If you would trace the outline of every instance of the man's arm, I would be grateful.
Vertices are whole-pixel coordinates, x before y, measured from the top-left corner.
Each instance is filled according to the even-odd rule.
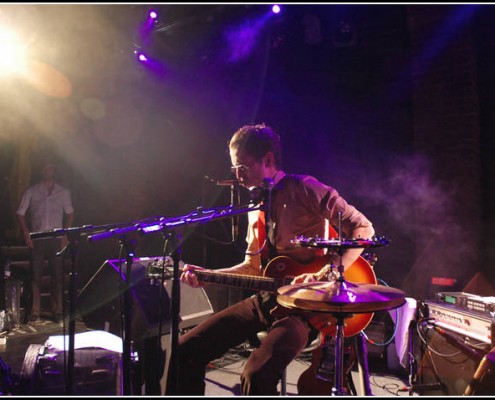
[[[217,272],[230,273],[242,275],[259,276],[260,274],[260,267],[256,266],[249,262],[243,262],[228,268],[224,268],[215,270]]]
[[[347,249],[344,253],[342,257],[342,264],[344,267],[344,271],[350,267],[358,258],[364,250],[363,248],[356,248],[354,249]],[[375,233],[375,231],[372,225],[364,227],[360,227],[353,230],[349,236],[349,237],[354,238],[359,238],[368,239],[372,238]]]
[[[17,219],[20,225],[21,229],[23,233],[24,239],[27,246],[32,249],[33,247],[33,243],[31,239],[30,238],[30,232],[27,226],[25,216],[20,214],[15,214],[17,215]]]
[[[318,272],[314,273],[305,273],[297,276],[292,280],[291,284],[306,283],[324,279],[329,271],[329,266],[325,264]],[[358,258],[364,250],[363,248],[356,248],[354,249],[347,249],[343,254],[341,259],[337,255],[337,259],[335,261],[336,267],[341,261],[344,268],[344,277],[345,275],[345,270],[349,268]],[[374,229],[371,224],[370,226],[361,227],[354,229],[351,233],[351,237],[356,238],[371,238],[374,234]]]
[[[73,226],[74,216],[74,212],[70,213],[65,214],[64,223],[63,225],[64,229],[69,228]],[[62,237],[61,246],[61,250],[65,248],[67,245],[69,241],[67,235],[65,235]]]
[[[73,226],[74,218],[74,212],[68,214],[66,214],[64,224],[64,228],[69,228]]]
[[[258,219],[257,214],[253,217],[251,212],[246,236],[247,246],[246,254],[244,260],[240,263],[228,268],[217,269],[215,272],[224,273],[229,273],[242,275],[259,276],[261,275],[261,259],[259,252],[257,229],[257,225],[256,224]],[[205,286],[205,283],[200,283],[194,273],[194,270],[205,269],[201,267],[187,263],[184,267],[184,271],[181,276],[181,281],[193,287]]]
[[[25,217],[27,211],[30,206],[31,198],[31,190],[29,187],[23,194],[19,203],[16,213],[17,219],[19,223],[27,246],[32,249],[33,247],[33,243],[29,236],[30,235],[30,231],[27,225]]]
[[[307,184],[311,187],[316,199],[316,210],[323,210],[323,216],[329,220],[332,226],[337,226],[341,220],[343,232],[347,238],[352,239],[362,238],[363,239],[371,239],[375,233],[372,223],[359,211],[353,206],[348,203],[344,198],[339,195],[338,191],[315,180],[308,180]],[[336,265],[341,263],[344,267],[344,273],[358,258],[364,250],[363,248],[355,248],[344,251],[341,259],[338,255],[334,262]],[[326,275],[328,267],[324,266],[317,274],[302,274],[294,278],[292,284],[315,281]]]

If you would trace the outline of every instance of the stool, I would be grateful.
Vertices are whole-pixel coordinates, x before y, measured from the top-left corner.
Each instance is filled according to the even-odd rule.
[[[302,349],[300,353],[305,353],[310,352],[316,349],[320,346],[322,339],[322,333],[320,332],[314,340],[310,343],[303,349]],[[281,385],[280,396],[287,396],[287,367],[283,372],[281,379]],[[267,331],[261,331],[257,333],[257,337],[260,342],[261,343],[267,335]]]

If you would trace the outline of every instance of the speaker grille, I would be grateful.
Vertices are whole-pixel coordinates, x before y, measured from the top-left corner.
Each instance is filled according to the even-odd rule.
[[[479,359],[474,359],[471,354],[464,351],[458,346],[455,346],[438,333],[436,331],[432,331],[429,337],[428,344],[430,351],[421,353],[420,363],[418,373],[420,383],[425,384],[439,383],[443,386],[444,390],[438,389],[425,390],[421,391],[426,395],[463,395],[476,370],[479,363]],[[465,343],[465,338],[452,332],[450,336],[458,338],[460,343]],[[486,344],[478,344],[477,348],[480,349],[480,345],[486,346]],[[471,346],[467,343],[466,348]],[[474,344],[470,347],[475,347]]]
[[[86,325],[91,329],[103,330],[121,336],[122,328],[122,308],[127,268],[125,262],[116,259],[106,261],[102,265],[79,293],[77,304],[79,313]],[[137,340],[158,335],[160,325],[162,334],[170,333],[170,313],[172,290],[172,281],[168,282],[167,286],[153,284],[151,280],[147,277],[146,270],[148,263],[159,258],[142,257],[134,259],[131,269],[131,334],[133,339]],[[183,329],[192,327],[207,319],[214,311],[206,293],[202,288],[193,288],[181,282],[180,287],[180,320],[179,327]]]

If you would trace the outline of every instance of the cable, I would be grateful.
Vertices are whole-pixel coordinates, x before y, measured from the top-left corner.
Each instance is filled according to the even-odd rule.
[[[399,315],[398,308],[396,308],[395,311],[396,315],[396,319],[394,325],[394,330],[391,337],[385,342],[383,343],[378,343],[369,338],[363,330],[362,333],[366,340],[370,343],[376,346],[388,346],[395,338],[397,331],[397,330],[399,323]],[[385,286],[389,286],[386,282],[380,279],[377,280],[381,283],[381,284]]]
[[[441,353],[434,349],[432,347],[427,339],[428,332],[434,328],[429,321],[434,321],[434,318],[423,318],[419,320],[418,319],[418,323],[416,327],[418,335],[420,339],[425,345],[428,350],[437,355],[441,357],[453,357],[458,355],[462,353],[461,351],[457,351],[449,354]],[[420,327],[426,328],[426,333],[421,332]]]

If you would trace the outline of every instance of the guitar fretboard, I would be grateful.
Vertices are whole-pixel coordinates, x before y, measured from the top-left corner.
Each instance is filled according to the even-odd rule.
[[[276,278],[261,277],[240,275],[224,273],[201,271],[195,271],[198,278],[201,281],[213,284],[236,287],[246,289],[260,291],[268,291],[275,292],[280,287],[290,284],[292,277]]]

